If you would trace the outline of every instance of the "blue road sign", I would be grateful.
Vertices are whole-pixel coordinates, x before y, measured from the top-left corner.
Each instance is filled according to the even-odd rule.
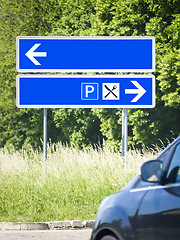
[[[152,75],[19,75],[17,78],[17,106],[20,108],[93,108],[152,108],[155,106],[155,77]]]
[[[17,71],[22,72],[153,72],[155,69],[155,37],[17,37]]]

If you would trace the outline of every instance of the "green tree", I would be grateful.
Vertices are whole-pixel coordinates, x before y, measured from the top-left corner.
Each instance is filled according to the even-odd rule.
[[[0,146],[12,143],[18,148],[29,143],[36,147],[39,143],[42,133],[42,110],[34,109],[17,109],[15,102],[16,96],[15,80],[17,73],[15,69],[15,62],[16,56],[15,52],[17,36],[41,36],[46,35],[69,36],[153,36],[156,38],[156,69],[155,73],[156,79],[156,107],[153,109],[129,109],[129,144],[139,146],[140,148],[141,144],[148,145],[158,143],[160,139],[164,142],[171,139],[180,133],[180,128],[179,124],[180,118],[180,67],[179,58],[180,52],[179,48],[180,40],[180,5],[178,0],[75,0],[5,0],[1,0],[0,7],[0,52],[1,56],[0,63],[0,98],[0,133],[1,135]],[[62,141],[70,143],[75,143],[80,147],[95,143],[104,138],[106,142],[119,147],[121,143],[121,109],[55,109],[48,111],[49,137],[54,141]]]
[[[30,144],[35,147],[40,146],[40,140],[42,137],[42,110],[30,109],[18,109],[16,106],[16,74],[17,76],[16,67],[16,37],[19,36],[44,35],[51,31],[53,24],[52,24],[55,19],[60,17],[61,11],[58,1],[54,0],[49,1],[49,0],[42,1],[38,0],[2,0],[0,4],[0,53],[1,57],[0,62],[0,138],[0,147],[6,145],[13,144],[17,149]],[[54,129],[55,127],[52,117],[50,117],[49,126],[50,124],[50,129]],[[51,135],[57,139],[54,133]]]
[[[90,146],[95,144],[100,145],[98,144],[102,144],[102,135],[100,131],[100,126],[99,128],[100,123],[99,118],[90,110],[92,109],[57,109],[59,110],[54,110],[54,120],[56,124],[56,127],[61,130],[62,135],[61,137],[61,141],[65,142],[71,145],[77,146],[81,148],[86,146]]]
[[[91,18],[95,13],[94,4],[95,0],[61,0],[61,11],[61,17],[57,19],[53,23],[53,28],[50,34],[52,35],[61,36],[79,36],[83,35],[84,31],[86,31],[91,28]]]

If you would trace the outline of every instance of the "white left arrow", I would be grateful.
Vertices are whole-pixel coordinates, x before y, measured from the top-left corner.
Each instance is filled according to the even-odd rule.
[[[35,50],[42,44],[34,44],[34,45],[25,55],[36,65],[42,65],[33,57],[47,57],[47,52],[35,52]]]
[[[136,97],[132,99],[131,102],[137,102],[146,92],[146,90],[136,81],[130,81],[138,88],[134,89],[125,89],[125,94],[138,94],[135,96]]]

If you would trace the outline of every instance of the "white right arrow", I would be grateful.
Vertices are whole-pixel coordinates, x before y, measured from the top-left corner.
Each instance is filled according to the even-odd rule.
[[[42,44],[34,44],[33,47],[31,47],[29,51],[25,54],[35,65],[42,65],[33,57],[47,57],[47,53],[45,52],[35,52],[35,50]]]
[[[136,81],[130,81],[138,88],[136,89],[125,89],[125,94],[138,94],[135,96],[136,97],[132,99],[131,102],[137,102],[146,92],[146,90]]]

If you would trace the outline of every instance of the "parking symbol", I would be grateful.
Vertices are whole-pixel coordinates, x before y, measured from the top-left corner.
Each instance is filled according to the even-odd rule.
[[[102,97],[103,95],[103,100],[119,100],[120,96],[120,90],[119,83],[103,83],[103,90]]]
[[[81,86],[81,99],[84,100],[98,100],[99,98],[99,88],[98,83],[82,83]]]

